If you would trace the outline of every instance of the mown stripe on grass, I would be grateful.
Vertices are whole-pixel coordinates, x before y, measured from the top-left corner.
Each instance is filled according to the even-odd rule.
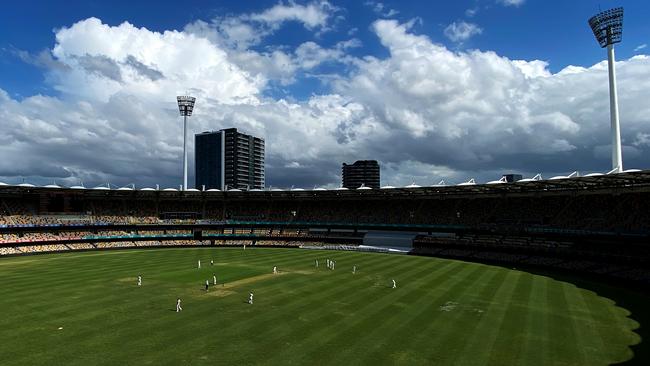
[[[585,356],[585,363],[589,365],[606,365],[610,363],[604,352],[605,345],[601,336],[598,330],[598,325],[593,318],[598,315],[593,313],[586,303],[582,293],[588,291],[577,288],[574,284],[562,283],[567,301],[568,308],[570,312],[578,339],[576,341],[576,347],[580,347],[583,351]]]
[[[516,280],[516,284],[499,329],[491,351],[488,364],[496,366],[507,364],[517,365],[521,363],[527,339],[530,335],[526,326],[529,322],[529,317],[535,314],[531,314],[530,303],[532,288],[532,275],[518,271],[519,275]]]
[[[498,268],[492,268],[485,266],[483,270],[483,278],[472,285],[456,292],[447,292],[447,299],[441,299],[436,310],[436,315],[429,324],[419,330],[420,334],[429,334],[420,340],[416,340],[429,362],[452,364],[454,360],[465,352],[464,348],[468,339],[474,332],[481,318],[487,315],[488,308],[496,291],[502,284],[508,272]],[[456,334],[462,334],[462,337],[457,337]]]
[[[342,313],[341,309],[334,306],[331,311],[323,311],[322,307],[314,306],[310,308],[296,309],[296,312],[283,306],[283,312],[277,314],[281,317],[272,317],[264,321],[276,325],[272,328],[262,329],[256,332],[256,337],[268,340],[262,343],[261,348],[265,348],[263,343],[273,343],[277,342],[283,338],[285,334],[291,334],[293,339],[296,339],[296,333],[302,333],[309,334],[313,329],[314,324],[323,324],[327,327],[328,326],[336,327],[340,326],[340,322],[352,317],[352,313],[348,314]],[[347,282],[347,286],[334,286],[341,291],[332,295],[326,294],[321,298],[324,303],[330,303],[331,299],[335,299],[337,303],[360,302],[359,293],[349,288],[351,282]],[[406,271],[401,273],[405,281],[411,277],[417,277],[422,275],[422,271],[416,267],[411,271]],[[355,287],[360,291],[366,290],[373,287],[367,282],[360,278]],[[383,296],[387,296],[386,291],[391,289],[374,288],[372,290],[378,298]],[[310,322],[292,322],[290,321],[297,316],[304,319],[310,319]],[[376,302],[368,298],[369,302],[363,304],[369,307],[375,306]],[[308,339],[302,338],[297,338],[301,344],[308,343]],[[355,308],[354,313],[362,312],[364,308]],[[306,302],[310,302],[309,298],[305,298]],[[353,277],[350,273],[346,276]],[[415,273],[409,276],[409,272]],[[371,268],[369,265],[365,268]]]
[[[349,289],[344,286],[337,286],[337,282],[332,282],[325,279],[320,284],[326,289],[317,293],[321,298],[291,296],[282,302],[279,309],[270,312],[268,307],[261,307],[258,300],[254,306],[243,305],[250,317],[245,321],[234,324],[220,326],[220,332],[233,330],[228,339],[234,340],[225,344],[225,352],[232,353],[236,352],[238,340],[245,339],[256,341],[256,348],[260,350],[271,349],[276,351],[277,347],[271,347],[278,342],[283,342],[289,339],[296,339],[295,328],[296,324],[291,322],[297,315],[304,316],[312,316],[316,314],[332,315],[334,313],[323,312],[319,306],[305,307],[311,302],[328,303],[329,298],[338,298],[345,295],[351,296]],[[289,337],[280,337],[288,326],[291,333]],[[386,258],[378,257],[374,259],[378,264],[384,262]],[[316,280],[304,285],[312,287],[319,284]],[[263,343],[264,339],[272,344],[266,347]],[[267,324],[267,327],[259,327],[259,324]],[[267,299],[265,295],[266,301],[274,302],[274,299]],[[369,264],[365,268],[372,268]]]
[[[542,366],[547,365],[548,353],[549,346],[548,343],[548,323],[547,319],[548,313],[546,288],[549,280],[545,277],[532,275],[530,279],[532,284],[528,307],[528,313],[524,327],[526,337],[523,352],[520,358],[520,363],[527,365],[537,365]]]
[[[391,288],[383,287],[374,287],[372,282],[365,279],[348,275],[354,278],[348,284],[354,284],[353,288],[336,296],[327,296],[325,303],[330,299],[337,299],[337,302],[349,304],[341,308],[337,307],[323,312],[323,308],[316,306],[299,312],[299,317],[304,320],[292,326],[291,333],[300,345],[306,349],[311,349],[323,342],[322,335],[334,332],[339,329],[347,327],[349,322],[366,315],[367,309],[371,309],[378,305],[378,301],[390,295]],[[272,360],[279,360],[286,358],[283,354],[290,354],[292,349],[284,349]],[[410,277],[422,276],[422,273],[417,266],[411,269],[417,272]],[[447,266],[442,266],[434,271],[430,271],[429,274],[437,273]],[[365,271],[372,271],[372,266],[364,265]],[[382,256],[382,263],[386,264],[386,258]],[[284,317],[290,317],[292,313],[287,313]],[[402,276],[406,276],[408,272],[402,272]],[[453,271],[452,266],[446,271]]]
[[[548,279],[547,296],[548,313],[549,347],[553,349],[553,359],[560,365],[586,365],[583,350],[576,346],[577,338],[576,327],[571,313],[568,306],[565,290],[562,282],[551,279]]]
[[[245,308],[247,312],[254,312],[257,310],[262,312],[261,316],[268,315],[272,315],[272,312],[264,312],[265,308],[259,305],[264,303],[273,302],[273,297],[283,297],[287,295],[281,291],[275,291],[274,286],[280,289],[284,286],[295,287],[295,283],[298,282],[298,283],[308,281],[304,277],[306,276],[298,276],[292,279],[285,276],[280,280],[267,283],[265,284],[263,293],[257,293],[257,297],[256,306],[252,307],[245,305],[237,304],[235,311]],[[281,303],[283,310],[290,306],[292,301],[305,300],[309,300],[309,297],[302,298],[298,296],[293,296]],[[243,322],[239,322],[232,325],[243,331],[246,322],[249,321],[255,323],[259,321],[259,316],[252,316]],[[332,291],[345,291],[345,286],[336,286],[323,280],[323,286],[331,287]],[[240,299],[236,300],[237,303],[246,301],[243,295]],[[228,325],[220,324],[220,330],[224,330],[224,326],[228,327]],[[210,299],[217,304],[222,303],[222,301],[216,301],[216,299]],[[381,258],[377,258],[376,261],[381,261]],[[192,305],[191,304],[187,304],[188,308]],[[310,283],[312,286],[314,283]],[[317,280],[315,283],[318,284]]]
[[[394,296],[387,297],[381,301],[376,302],[348,324],[344,325],[341,333],[324,331],[320,341],[322,345],[320,349],[336,353],[332,360],[333,364],[344,363],[346,359],[360,359],[365,354],[377,352],[373,339],[365,336],[380,325],[376,319],[382,319],[382,323],[392,317],[400,314],[392,304],[397,301],[403,303],[414,295],[410,292],[400,292],[396,291]],[[454,267],[436,275],[435,278],[440,278],[439,287],[447,290],[437,294],[435,301],[439,301],[441,297],[447,296],[461,288],[472,284],[481,274],[482,268],[457,262],[458,270]],[[382,341],[389,342],[392,333],[388,333]],[[381,346],[389,346],[382,342]],[[358,352],[361,348],[365,352]]]
[[[386,349],[394,349],[391,353],[386,355],[391,357],[383,359],[374,357],[363,360],[367,362],[389,362],[409,365],[414,363],[421,364],[431,364],[434,358],[439,361],[444,360],[448,364],[462,345],[459,339],[452,335],[459,333],[466,335],[471,333],[471,324],[477,324],[477,318],[483,315],[478,312],[477,303],[475,299],[487,296],[493,291],[493,286],[497,286],[505,275],[504,271],[492,270],[483,267],[481,279],[468,283],[463,287],[448,288],[445,292],[440,290],[433,292],[426,302],[417,304],[414,309],[420,308],[420,311],[413,310],[413,314],[404,314],[405,319],[400,326],[395,326],[393,332],[396,341],[386,345]],[[451,301],[455,304],[453,309],[444,307]],[[438,349],[442,352],[429,352],[422,350]],[[431,319],[425,323],[423,319]],[[413,336],[422,334],[427,336]]]
[[[607,298],[602,297],[592,291],[580,290],[584,306],[588,308],[592,321],[592,325],[596,330],[601,339],[602,347],[600,351],[603,353],[603,359],[611,363],[619,363],[631,359],[634,355],[629,345],[636,344],[642,339],[635,333],[631,329],[635,329],[640,325],[636,322],[628,317],[629,312],[616,306],[615,302]]]
[[[639,338],[631,330],[635,322],[608,300],[583,291],[564,294],[574,309],[562,305],[553,292],[565,285],[545,278],[523,274],[508,286],[511,270],[457,261],[377,254],[252,248],[244,253],[239,249],[215,248],[166,248],[153,250],[123,251],[126,255],[100,253],[53,254],[56,260],[32,261],[30,265],[0,266],[0,274],[11,286],[0,286],[0,307],[7,316],[0,318],[0,329],[11,329],[0,334],[0,356],[3,365],[43,364],[87,365],[202,364],[403,364],[451,364],[459,354],[479,365],[487,360],[470,347],[461,352],[468,334],[494,337],[492,359],[505,352],[508,337],[518,337],[519,330],[511,331],[505,321],[514,319],[529,336],[523,341],[513,340],[517,356],[497,358],[507,364],[579,364],[561,348],[571,336],[570,331],[556,329],[569,323],[557,313],[594,325],[593,332],[575,331],[574,337],[599,337],[608,351],[601,351],[605,358],[619,354]],[[234,288],[233,295],[222,298],[211,297],[201,291],[201,282],[215,270],[209,266],[210,258],[227,264],[215,267],[220,279],[234,280],[269,273],[273,265],[292,273],[257,282],[254,287],[256,304],[252,306],[245,304],[248,288]],[[437,306],[454,299],[470,308],[484,309],[483,315],[467,316],[460,312],[441,313]],[[483,322],[471,322],[478,318],[495,316],[493,328],[481,329]],[[183,295],[185,311],[179,314],[174,313],[174,299]],[[338,260],[337,270],[330,271],[323,268],[325,258]],[[507,309],[503,286],[513,288],[511,307]],[[135,276],[144,271],[144,287],[135,287]],[[388,288],[392,277],[398,280],[398,290]],[[503,311],[484,310],[488,301]],[[313,258],[321,258],[321,269],[315,270]],[[201,258],[204,266],[200,271],[196,269],[196,258]],[[350,274],[352,265],[359,266],[357,275]],[[65,328],[60,331],[55,329],[60,322]],[[525,280],[530,282],[530,289],[526,290]],[[530,299],[525,306],[526,291]]]
[[[473,365],[480,364],[485,365],[489,360],[494,344],[498,335],[498,331],[504,319],[507,308],[510,305],[517,280],[522,273],[515,271],[508,271],[507,275],[494,294],[492,300],[487,305],[485,312],[486,316],[481,317],[474,333],[470,335],[465,346],[465,350],[460,356],[455,363],[457,365]]]

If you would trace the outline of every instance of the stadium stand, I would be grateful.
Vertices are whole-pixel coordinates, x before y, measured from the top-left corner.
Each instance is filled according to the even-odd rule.
[[[83,190],[9,186],[0,186],[0,255],[20,255],[41,252],[139,247],[220,245],[299,246],[307,248],[359,248],[365,234],[372,230],[415,232],[412,254],[430,255],[523,265],[540,266],[650,282],[648,239],[650,235],[650,216],[645,213],[650,205],[650,171],[601,176],[507,184],[338,191],[182,192],[152,191]]]

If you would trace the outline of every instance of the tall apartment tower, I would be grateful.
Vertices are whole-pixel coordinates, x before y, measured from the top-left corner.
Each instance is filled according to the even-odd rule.
[[[265,145],[263,139],[238,132],[236,128],[230,128],[217,131],[204,132],[195,135],[195,188],[202,189],[204,185],[206,189],[240,189],[244,190],[257,189],[263,189],[265,185],[264,160],[264,153]]]
[[[378,162],[375,160],[362,160],[354,162],[354,164],[349,164],[343,163],[342,168],[342,186],[351,189],[355,189],[363,186],[375,189],[380,188],[380,170]]]

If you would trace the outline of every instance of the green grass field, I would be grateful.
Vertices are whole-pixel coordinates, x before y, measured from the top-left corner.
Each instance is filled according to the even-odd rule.
[[[228,364],[293,365],[604,365],[629,360],[634,355],[630,347],[641,340],[634,330],[640,325],[628,317],[629,313],[609,299],[567,283],[520,271],[466,262],[420,257],[366,253],[277,249],[188,248],[184,249],[129,250],[41,255],[0,259],[0,365],[203,365]],[[204,292],[204,282],[215,273],[222,284]],[[325,269],[325,258],[337,260],[335,271]],[[175,298],[182,297],[183,312],[175,313]],[[247,304],[249,290],[254,292],[254,305]],[[136,286],[137,274],[143,275],[143,287]],[[282,273],[271,275],[274,264]],[[391,289],[391,278],[397,281],[397,289]],[[314,268],[314,259],[320,259],[320,268]],[[357,274],[351,274],[352,266],[357,265]],[[200,258],[203,269],[195,268]]]

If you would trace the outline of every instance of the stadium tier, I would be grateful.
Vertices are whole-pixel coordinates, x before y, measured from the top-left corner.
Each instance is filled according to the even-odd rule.
[[[368,232],[413,232],[412,254],[429,255],[552,267],[634,279],[650,283],[648,272],[650,217],[645,213],[650,204],[650,171],[498,184],[353,190],[225,191],[197,191],[74,189],[22,186],[0,186],[0,255],[11,255],[47,251],[81,250],[149,246],[212,245],[262,245],[266,246],[361,245]]]

